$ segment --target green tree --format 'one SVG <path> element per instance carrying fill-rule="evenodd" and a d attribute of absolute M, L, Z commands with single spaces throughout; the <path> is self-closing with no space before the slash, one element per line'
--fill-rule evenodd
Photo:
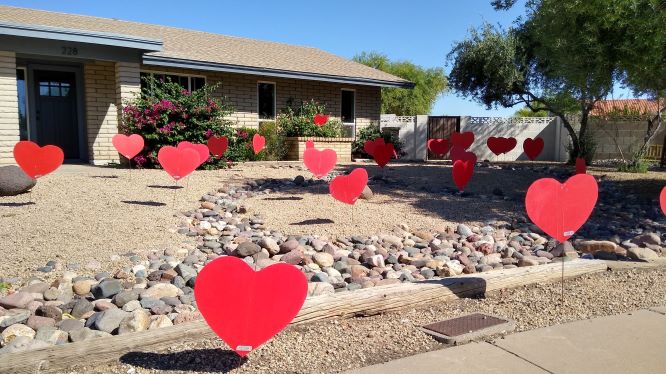
<path fill-rule="evenodd" d="M 407 61 L 390 61 L 386 55 L 376 52 L 363 52 L 353 57 L 355 61 L 413 82 L 415 85 L 413 89 L 395 88 L 382 88 L 382 113 L 387 113 L 406 116 L 410 115 L 429 114 L 437 97 L 447 89 L 448 82 L 443 68 L 424 68 Z"/>
<path fill-rule="evenodd" d="M 508 107 L 523 105 L 534 111 L 544 109 L 559 117 L 567 131 L 571 141 L 570 158 L 584 157 L 589 161 L 593 158 L 594 147 L 587 132 L 589 113 L 594 107 L 596 102 L 606 97 L 612 90 L 617 74 L 617 41 L 621 36 L 614 24 L 617 15 L 607 11 L 608 0 L 528 0 L 526 4 L 526 16 L 516 22 L 512 28 L 506 30 L 486 24 L 472 31 L 466 39 L 455 44 L 448 56 L 453 65 L 449 77 L 450 85 L 462 96 L 470 97 L 490 108 L 499 106 Z M 513 6 L 514 0 L 497 0 L 492 3 L 499 9 Z M 577 131 L 567 114 L 573 111 L 580 115 Z"/>

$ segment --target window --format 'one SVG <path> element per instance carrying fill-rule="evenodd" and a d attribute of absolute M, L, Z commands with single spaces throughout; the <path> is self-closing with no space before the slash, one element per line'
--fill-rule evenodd
<path fill-rule="evenodd" d="M 266 82 L 258 82 L 258 110 L 259 120 L 275 120 L 276 105 L 275 84 Z"/>
<path fill-rule="evenodd" d="M 60 97 L 67 97 L 71 91 L 70 83 L 66 82 L 60 82 L 40 81 L 39 84 L 39 96 Z"/>
<path fill-rule="evenodd" d="M 27 76 L 26 69 L 22 68 L 16 70 L 17 80 L 18 104 L 19 124 L 20 136 L 20 140 L 28 140 L 29 138 L 28 119 L 27 114 L 28 110 L 27 105 Z"/>
<path fill-rule="evenodd" d="M 189 91 L 194 91 L 199 89 L 203 87 L 206 83 L 206 78 L 201 76 L 194 76 L 175 74 L 152 72 L 140 72 L 141 80 L 141 87 L 142 91 L 146 90 L 150 91 L 149 87 L 147 87 L 147 83 L 144 78 L 150 75 L 154 76 L 157 80 L 165 82 L 170 81 L 178 84 L 185 89 Z"/>
<path fill-rule="evenodd" d="M 355 91 L 351 90 L 341 90 L 341 118 L 343 123 L 355 123 Z"/>

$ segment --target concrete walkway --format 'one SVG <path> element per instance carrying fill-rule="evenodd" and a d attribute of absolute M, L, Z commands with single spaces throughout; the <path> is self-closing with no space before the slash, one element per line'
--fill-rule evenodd
<path fill-rule="evenodd" d="M 666 373 L 666 356 L 663 349 L 666 344 L 666 306 L 619 315 L 574 322 L 510 335 L 493 343 L 479 342 L 430 352 L 400 359 L 386 363 L 350 371 L 345 374 L 371 374 L 412 373 L 427 374 L 460 372 L 468 374 L 485 373 L 510 374 L 528 373 L 545 374 L 584 373 L 588 374 L 599 373 Z"/>

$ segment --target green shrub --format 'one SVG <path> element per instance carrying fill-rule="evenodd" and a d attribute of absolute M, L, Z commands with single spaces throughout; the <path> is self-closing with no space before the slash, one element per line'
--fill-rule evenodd
<path fill-rule="evenodd" d="M 364 143 L 367 141 L 382 137 L 386 143 L 392 143 L 396 152 L 399 157 L 404 155 L 403 144 L 400 140 L 399 137 L 395 132 L 387 131 L 380 132 L 378 124 L 374 123 L 366 127 L 360 129 L 357 138 L 352 144 L 352 151 L 355 156 L 361 158 L 373 158 L 364 151 Z"/>
<path fill-rule="evenodd" d="M 281 134 L 285 137 L 328 137 L 337 138 L 342 137 L 342 124 L 340 120 L 334 119 L 329 119 L 325 125 L 319 126 L 314 123 L 314 116 L 317 114 L 327 114 L 325 105 L 320 104 L 313 100 L 302 102 L 300 107 L 294 108 L 293 105 L 288 105 L 277 117 L 277 122 L 279 126 Z"/>
<path fill-rule="evenodd" d="M 288 151 L 285 141 L 285 137 L 280 133 L 276 123 L 271 121 L 272 122 L 260 122 L 258 133 L 266 138 L 266 145 L 263 154 L 265 152 L 264 159 L 270 161 L 277 161 L 285 159 Z"/>
<path fill-rule="evenodd" d="M 639 173 L 647 173 L 650 166 L 649 162 L 635 155 L 630 161 L 622 162 L 618 167 L 618 171 L 622 172 Z"/>

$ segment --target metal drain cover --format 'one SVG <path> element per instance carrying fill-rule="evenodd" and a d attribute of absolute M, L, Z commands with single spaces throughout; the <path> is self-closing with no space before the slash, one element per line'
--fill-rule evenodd
<path fill-rule="evenodd" d="M 479 313 L 475 313 L 422 326 L 422 330 L 440 341 L 450 344 L 458 344 L 481 338 L 487 336 L 504 332 L 509 332 L 515 330 L 515 323 L 510 320 Z"/>

